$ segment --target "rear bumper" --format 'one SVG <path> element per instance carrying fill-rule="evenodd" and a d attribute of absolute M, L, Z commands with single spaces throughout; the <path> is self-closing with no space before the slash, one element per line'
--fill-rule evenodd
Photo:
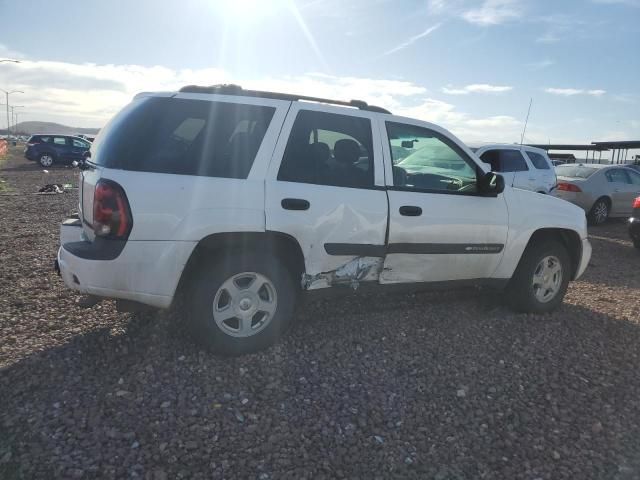
<path fill-rule="evenodd" d="M 574 280 L 576 280 L 582 276 L 588 265 L 592 254 L 592 248 L 590 242 L 586 239 L 582 239 L 582 248 L 581 257 L 579 262 L 578 267 L 575 273 Z"/>
<path fill-rule="evenodd" d="M 83 293 L 102 297 L 131 300 L 158 308 L 169 308 L 185 264 L 195 246 L 195 242 L 153 241 L 130 241 L 125 243 L 116 257 L 94 255 L 102 249 L 96 247 L 96 242 L 89 242 L 84 238 L 79 220 L 74 223 L 62 223 L 61 228 L 61 245 L 57 257 L 57 264 L 61 276 L 67 287 Z"/>
<path fill-rule="evenodd" d="M 572 203 L 582 208 L 587 214 L 591 209 L 594 203 L 590 197 L 583 192 L 580 193 L 576 192 L 570 192 L 563 190 L 559 190 L 556 188 L 550 193 L 555 197 Z"/>
<path fill-rule="evenodd" d="M 630 236 L 632 240 L 636 242 L 640 241 L 640 217 L 630 217 L 628 223 L 628 231 Z"/>

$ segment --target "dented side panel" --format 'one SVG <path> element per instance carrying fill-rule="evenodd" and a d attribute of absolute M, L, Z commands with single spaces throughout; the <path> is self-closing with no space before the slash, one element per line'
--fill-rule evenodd
<path fill-rule="evenodd" d="M 312 290 L 340 285 L 347 285 L 356 290 L 361 282 L 378 281 L 381 272 L 383 267 L 384 259 L 377 257 L 356 257 L 335 270 L 319 273 L 314 275 L 304 274 L 302 280 L 302 288 L 308 290 Z"/>
<path fill-rule="evenodd" d="M 360 263 L 359 272 L 348 275 L 346 265 L 361 255 L 333 255 L 326 252 L 325 244 L 343 244 L 384 246 L 387 226 L 388 204 L 386 191 L 382 188 L 385 184 L 382 160 L 382 150 L 375 113 L 362 110 L 350 110 L 348 115 L 371 119 L 375 176 L 375 185 L 380 188 L 362 189 L 281 181 L 277 179 L 280 166 L 293 125 L 300 110 L 314 110 L 345 115 L 344 109 L 322 104 L 293 103 L 282 128 L 265 181 L 265 213 L 267 230 L 284 233 L 296 239 L 300 245 L 304 258 L 308 288 L 321 288 L 350 277 L 364 279 L 373 274 L 371 269 L 363 278 L 366 263 Z M 283 199 L 305 200 L 309 205 L 307 210 L 293 210 L 282 208 Z"/>

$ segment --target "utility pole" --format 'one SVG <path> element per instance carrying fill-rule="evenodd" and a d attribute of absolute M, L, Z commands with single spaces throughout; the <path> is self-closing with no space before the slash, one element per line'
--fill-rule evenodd
<path fill-rule="evenodd" d="M 13 92 L 9 92 L 0 89 L 0 90 L 4 92 L 6 97 L 6 105 L 7 127 L 7 137 L 8 137 L 10 133 L 9 118 L 9 94 L 12 93 L 25 93 L 17 91 Z M 17 64 L 22 62 L 20 60 L 12 59 L 0 59 L 0 63 L 15 63 Z"/>
<path fill-rule="evenodd" d="M 14 134 L 16 133 L 17 121 L 14 121 L 14 116 L 18 116 L 17 115 L 14 110 L 14 109 L 19 108 L 24 108 L 24 106 L 22 105 L 13 105 L 15 106 L 10 106 L 11 110 L 11 119 L 13 123 L 14 129 Z"/>
<path fill-rule="evenodd" d="M 16 90 L 12 91 L 8 91 L 1 89 L 0 90 L 1 91 L 5 93 L 6 101 L 6 109 L 7 131 L 7 138 L 10 134 L 10 127 L 9 108 L 9 95 L 15 93 L 25 93 L 22 91 Z"/>

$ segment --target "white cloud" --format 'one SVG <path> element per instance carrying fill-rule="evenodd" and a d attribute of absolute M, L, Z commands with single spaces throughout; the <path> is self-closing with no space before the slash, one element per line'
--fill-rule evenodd
<path fill-rule="evenodd" d="M 623 5 L 640 8 L 640 0 L 592 0 L 593 3 L 609 5 L 614 4 L 618 4 Z"/>
<path fill-rule="evenodd" d="M 517 0 L 485 0 L 480 7 L 468 10 L 463 12 L 462 16 L 467 22 L 483 26 L 502 24 L 502 23 L 519 18 L 523 15 L 523 10 L 521 2 Z"/>
<path fill-rule="evenodd" d="M 477 116 L 461 111 L 452 104 L 428 97 L 429 93 L 426 87 L 410 81 L 394 79 L 377 79 L 358 77 L 342 77 L 313 72 L 302 75 L 259 78 L 236 78 L 224 70 L 213 68 L 176 70 L 161 66 L 79 64 L 60 62 L 25 60 L 20 64 L 3 64 L 0 68 L 0 84 L 13 89 L 23 90 L 26 94 L 13 97 L 11 102 L 26 106 L 21 113 L 21 120 L 53 121 L 77 127 L 89 126 L 101 127 L 139 91 L 174 90 L 189 84 L 237 83 L 248 89 L 268 90 L 340 99 L 360 99 L 389 109 L 394 113 L 438 123 L 466 141 L 518 141 L 521 129 L 521 122 L 507 115 Z M 478 84 L 465 87 L 470 92 L 495 91 L 496 86 Z"/>
<path fill-rule="evenodd" d="M 510 142 L 519 140 L 522 123 L 513 117 L 505 115 L 500 115 L 485 117 L 475 117 L 463 112 L 458 111 L 454 105 L 436 99 L 428 98 L 415 105 L 398 108 L 396 114 L 423 120 L 438 124 L 451 131 L 466 142 Z"/>
<path fill-rule="evenodd" d="M 440 28 L 441 24 L 442 23 L 438 23 L 428 28 L 424 31 L 410 38 L 404 42 L 393 48 L 385 52 L 383 55 L 390 55 L 410 46 L 420 39 L 425 37 L 429 35 L 439 28 Z"/>
<path fill-rule="evenodd" d="M 442 88 L 442 92 L 446 94 L 453 95 L 466 95 L 470 93 L 500 93 L 510 91 L 514 88 L 511 86 L 503 86 L 484 84 L 472 84 L 459 88 L 454 88 L 450 86 L 444 87 Z"/>
<path fill-rule="evenodd" d="M 541 43 L 548 43 L 546 44 L 555 43 L 559 41 L 560 41 L 560 37 L 558 34 L 551 32 L 547 32 L 542 35 L 536 38 L 536 42 Z"/>
<path fill-rule="evenodd" d="M 557 63 L 553 60 L 547 59 L 545 59 L 540 61 L 527 63 L 525 66 L 532 70 L 540 70 L 545 69 L 554 65 Z"/>
<path fill-rule="evenodd" d="M 607 91 L 600 89 L 594 89 L 590 90 L 570 88 L 546 88 L 544 91 L 551 94 L 563 96 L 587 95 L 596 96 L 600 96 L 604 95 Z"/>

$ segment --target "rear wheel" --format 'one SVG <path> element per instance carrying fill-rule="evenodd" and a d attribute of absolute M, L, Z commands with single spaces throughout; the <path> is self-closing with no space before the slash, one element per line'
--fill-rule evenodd
<path fill-rule="evenodd" d="M 599 198 L 594 204 L 588 216 L 590 221 L 593 225 L 600 225 L 604 223 L 607 219 L 609 215 L 609 202 L 604 198 Z"/>
<path fill-rule="evenodd" d="M 530 245 L 525 252 L 508 287 L 508 293 L 511 305 L 516 311 L 535 313 L 545 313 L 555 310 L 562 302 L 566 292 L 571 273 L 570 264 L 570 259 L 565 247 L 560 242 L 549 240 L 536 245 Z"/>
<path fill-rule="evenodd" d="M 255 352 L 270 346 L 278 340 L 291 324 L 297 295 L 292 276 L 285 266 L 276 257 L 263 255 L 238 253 L 219 257 L 202 265 L 192 278 L 188 296 L 189 320 L 198 341 L 215 352 L 225 355 L 238 355 Z"/>
<path fill-rule="evenodd" d="M 39 156 L 39 162 L 42 167 L 49 167 L 53 165 L 54 161 L 52 154 L 44 153 Z"/>

